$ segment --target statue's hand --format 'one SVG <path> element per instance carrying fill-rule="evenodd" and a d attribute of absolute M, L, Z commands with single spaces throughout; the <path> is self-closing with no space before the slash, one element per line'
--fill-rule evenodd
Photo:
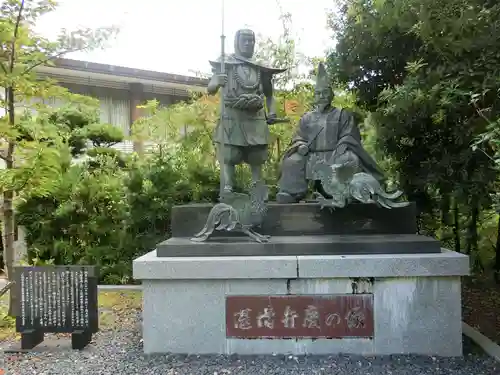
<path fill-rule="evenodd" d="M 227 74 L 217 74 L 216 78 L 217 80 L 217 86 L 219 87 L 223 87 L 227 84 L 228 78 Z"/>
<path fill-rule="evenodd" d="M 267 116 L 267 124 L 271 125 L 274 124 L 277 118 L 277 115 L 274 113 L 269 113 Z"/>
<path fill-rule="evenodd" d="M 298 146 L 297 151 L 298 154 L 304 156 L 309 152 L 309 148 L 304 144 L 302 144 Z"/>

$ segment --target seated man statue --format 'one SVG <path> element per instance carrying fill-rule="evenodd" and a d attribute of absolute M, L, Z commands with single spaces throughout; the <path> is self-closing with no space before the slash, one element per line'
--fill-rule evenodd
<path fill-rule="evenodd" d="M 282 162 L 277 203 L 294 203 L 304 199 L 307 194 L 309 182 L 314 181 L 315 187 L 325 198 L 329 198 L 321 187 L 320 181 L 314 178 L 313 168 L 319 162 L 333 164 L 342 160 L 350 164 L 354 163 L 358 165 L 360 170 L 369 174 L 379 181 L 384 179 L 383 175 L 376 163 L 361 145 L 361 137 L 359 129 L 355 123 L 353 115 L 346 110 L 332 107 L 331 103 L 334 97 L 334 93 L 324 65 L 320 63 L 316 79 L 315 94 L 315 106 L 314 110 L 303 115 L 291 143 L 284 156 Z"/>

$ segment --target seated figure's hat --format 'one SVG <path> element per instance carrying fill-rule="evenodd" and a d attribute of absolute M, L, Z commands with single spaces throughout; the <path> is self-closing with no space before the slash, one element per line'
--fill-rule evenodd
<path fill-rule="evenodd" d="M 321 61 L 318 66 L 316 80 L 316 88 L 318 89 L 322 89 L 330 87 L 330 79 L 326 70 L 325 66 Z"/>

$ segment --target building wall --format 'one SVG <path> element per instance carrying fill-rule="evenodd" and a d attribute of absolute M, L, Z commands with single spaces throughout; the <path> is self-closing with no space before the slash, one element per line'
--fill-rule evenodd
<path fill-rule="evenodd" d="M 131 126 L 134 120 L 134 117 L 143 115 L 140 110 L 134 111 L 132 107 L 132 102 L 136 103 L 138 101 L 133 98 L 130 91 L 110 88 L 90 86 L 67 83 L 61 83 L 61 85 L 73 93 L 90 96 L 98 99 L 100 103 L 101 122 L 111 124 L 120 127 L 123 131 L 126 137 L 131 134 Z M 184 100 L 184 98 L 177 96 L 157 94 L 146 92 L 141 92 L 139 102 L 143 103 L 147 101 L 156 99 L 162 107 Z M 135 146 L 131 140 L 126 140 L 113 147 L 125 152 L 132 152 Z"/>
<path fill-rule="evenodd" d="M 130 135 L 131 123 L 141 115 L 141 111 L 136 108 L 136 105 L 154 99 L 158 100 L 161 106 L 167 106 L 187 99 L 185 90 L 181 89 L 156 87 L 156 85 L 149 85 L 145 87 L 140 84 L 129 84 L 122 82 L 116 85 L 112 82 L 105 82 L 109 87 L 102 87 L 93 83 L 90 77 L 86 85 L 73 80 L 67 81 L 67 78 L 55 76 L 49 73 L 42 73 L 38 72 L 40 78 L 52 78 L 59 82 L 59 85 L 66 88 L 73 93 L 90 96 L 98 99 L 100 103 L 100 119 L 102 123 L 108 123 L 120 127 L 126 136 Z M 20 227 L 16 231 L 15 252 L 16 263 L 21 259 L 26 256 L 27 252 L 24 229 Z M 52 107 L 56 108 L 64 105 L 64 101 L 58 98 L 50 98 L 46 99 L 34 100 L 33 102 L 40 101 Z M 126 152 L 132 152 L 136 146 L 129 139 L 114 146 L 116 148 Z M 5 169 L 5 163 L 0 159 L 0 169 Z M 4 116 L 5 112 L 3 108 L 0 108 L 0 117 Z M 3 98 L 4 90 L 0 89 L 0 98 Z"/>
<path fill-rule="evenodd" d="M 129 95 L 127 91 L 109 88 L 96 87 L 66 83 L 60 83 L 60 85 L 66 88 L 72 93 L 84 95 L 93 97 L 99 100 L 100 104 L 100 121 L 103 123 L 108 123 L 119 127 L 127 138 L 130 134 L 131 115 Z M 116 148 L 126 152 L 133 152 L 133 144 L 130 140 L 126 140 L 114 146 Z"/>
<path fill-rule="evenodd" d="M 133 107 L 139 105 L 147 101 L 156 99 L 159 103 L 160 107 L 165 107 L 176 103 L 188 99 L 185 94 L 181 95 L 179 90 L 162 91 L 158 92 L 154 87 L 146 87 L 147 91 L 143 91 L 144 87 L 140 85 L 129 84 L 129 90 L 118 88 L 96 86 L 91 84 L 87 85 L 77 83 L 63 82 L 59 81 L 59 85 L 66 88 L 72 93 L 94 97 L 98 99 L 100 103 L 100 121 L 103 123 L 108 123 L 121 128 L 126 138 L 131 135 L 131 124 L 139 117 L 143 115 L 142 110 Z M 49 98 L 47 99 L 34 99 L 30 101 L 34 103 L 41 102 L 55 108 L 62 106 L 65 102 L 58 98 Z M 126 140 L 112 147 L 125 152 L 132 152 L 136 146 L 132 140 Z M 0 117 L 4 115 L 4 109 L 0 107 Z M 0 90 L 0 97 L 3 97 L 3 90 Z M 36 113 L 35 109 L 31 108 L 32 113 Z M 135 88 L 139 88 L 138 92 Z"/>

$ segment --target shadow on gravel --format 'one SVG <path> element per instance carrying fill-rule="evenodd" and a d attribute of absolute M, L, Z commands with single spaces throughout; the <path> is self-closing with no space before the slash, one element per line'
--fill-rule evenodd
<path fill-rule="evenodd" d="M 137 312 L 129 325 L 113 331 L 103 331 L 97 334 L 89 347 L 82 351 L 63 351 L 48 353 L 35 353 L 23 354 L 5 359 L 11 375 L 43 374 L 58 375 L 92 375 L 129 374 L 152 375 L 314 375 L 318 374 L 347 375 L 500 375 L 500 365 L 464 336 L 464 356 L 456 358 L 402 355 L 386 356 L 364 356 L 346 355 L 324 356 L 299 356 L 287 355 L 265 356 L 230 356 L 214 355 L 210 356 L 182 355 L 143 355 L 140 313 Z"/>
<path fill-rule="evenodd" d="M 264 375 L 281 374 L 299 375 L 322 374 L 349 375 L 447 375 L 500 375 L 500 366 L 467 337 L 464 335 L 464 356 L 455 358 L 408 355 L 370 356 L 346 355 L 324 356 L 299 356 L 287 355 L 265 356 L 239 356 L 235 355 L 227 356 L 161 355 L 145 356 L 145 360 L 159 369 L 168 363 L 173 374 L 180 375 L 193 373 L 206 374 L 260 374 Z"/>

